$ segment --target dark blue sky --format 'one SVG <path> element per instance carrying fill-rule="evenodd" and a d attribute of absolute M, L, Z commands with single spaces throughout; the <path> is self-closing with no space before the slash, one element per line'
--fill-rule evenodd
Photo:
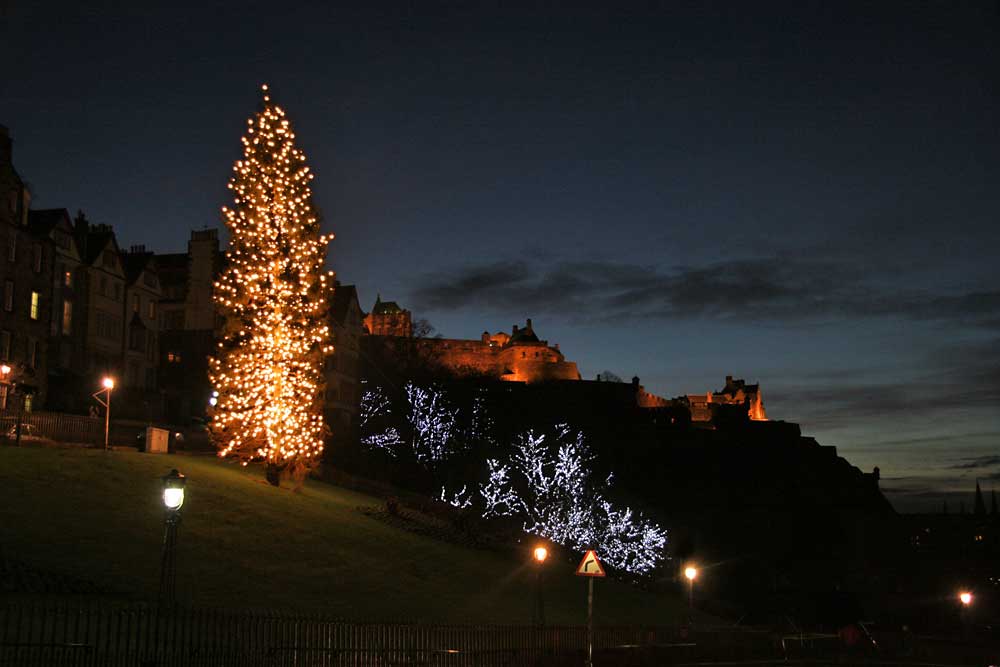
<path fill-rule="evenodd" d="M 123 245 L 138 243 L 166 252 L 182 250 L 190 229 L 217 225 L 246 117 L 254 112 L 260 83 L 267 81 L 290 116 L 316 175 L 315 194 L 335 239 L 330 262 L 343 281 L 357 284 L 365 308 L 379 291 L 425 317 L 448 337 L 475 336 L 533 318 L 537 332 L 560 346 L 588 378 L 607 368 L 667 397 L 719 388 L 726 373 L 761 383 L 770 416 L 795 422 L 866 470 L 877 464 L 900 509 L 937 509 L 943 497 L 970 499 L 975 477 L 1000 487 L 1000 103 L 1000 10 L 997 3 L 645 3 L 640 11 L 565 4 L 364 3 L 351 10 L 304 3 L 133 3 L 138 6 L 14 1 L 0 20 L 0 120 L 15 136 L 15 166 L 36 192 L 35 206 L 84 209 L 92 220 L 115 225 Z"/>

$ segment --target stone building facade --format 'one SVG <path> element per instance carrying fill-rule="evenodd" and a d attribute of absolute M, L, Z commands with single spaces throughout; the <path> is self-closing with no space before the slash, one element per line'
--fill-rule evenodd
<path fill-rule="evenodd" d="M 208 359 L 214 350 L 219 320 L 213 301 L 214 282 L 224 266 L 224 257 L 216 228 L 191 231 L 187 253 L 163 254 L 156 256 L 161 288 L 160 313 L 161 339 L 159 349 L 159 363 L 160 385 L 165 397 L 167 418 L 178 423 L 204 416 L 212 392 L 208 377 Z"/>
<path fill-rule="evenodd" d="M 457 375 L 480 375 L 506 381 L 531 383 L 555 380 L 581 380 L 576 362 L 567 361 L 556 343 L 552 345 L 536 336 L 530 317 L 523 328 L 514 325 L 510 334 L 499 332 L 492 334 L 484 332 L 479 340 L 443 339 L 432 338 L 419 340 L 418 345 L 431 358 Z"/>
<path fill-rule="evenodd" d="M 359 303 L 356 288 L 352 285 L 342 285 L 337 281 L 330 302 L 329 320 L 332 333 L 333 350 L 325 360 L 324 378 L 326 383 L 325 394 L 325 418 L 335 440 L 352 437 L 356 429 L 361 397 L 360 372 L 361 339 L 365 332 L 363 316 Z"/>
<path fill-rule="evenodd" d="M 703 394 L 687 395 L 679 400 L 687 405 L 691 413 L 692 422 L 712 422 L 716 417 L 720 409 L 731 408 L 746 409 L 746 416 L 753 421 L 768 421 L 762 398 L 762 393 L 758 384 L 748 384 L 742 379 L 735 379 L 731 376 L 726 376 L 726 383 L 721 391 Z"/>
<path fill-rule="evenodd" d="M 83 302 L 79 296 L 81 259 L 74 237 L 73 223 L 66 208 L 29 211 L 29 225 L 33 233 L 51 244 L 53 252 L 53 264 L 50 276 L 50 324 L 47 343 L 48 361 L 48 385 L 59 390 L 49 392 L 44 406 L 46 410 L 71 411 L 77 409 L 68 389 L 83 385 L 85 362 L 80 330 Z"/>
<path fill-rule="evenodd" d="M 413 325 L 410 311 L 403 309 L 395 301 L 383 302 L 378 294 L 371 312 L 364 316 L 364 326 L 369 334 L 378 336 L 409 337 L 413 336 Z"/>
<path fill-rule="evenodd" d="M 0 126 L 0 363 L 9 369 L 0 383 L 0 409 L 12 409 L 12 398 L 19 408 L 30 409 L 44 404 L 47 392 L 48 354 L 47 345 L 51 316 L 52 243 L 33 233 L 29 223 L 30 193 L 13 166 L 13 143 L 6 127 Z"/>

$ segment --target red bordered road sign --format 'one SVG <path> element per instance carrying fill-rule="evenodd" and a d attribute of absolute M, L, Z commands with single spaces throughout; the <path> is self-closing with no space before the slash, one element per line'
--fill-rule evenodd
<path fill-rule="evenodd" d="M 588 550 L 584 556 L 577 569 L 575 574 L 579 576 L 594 577 L 606 577 L 606 574 L 594 550 Z"/>

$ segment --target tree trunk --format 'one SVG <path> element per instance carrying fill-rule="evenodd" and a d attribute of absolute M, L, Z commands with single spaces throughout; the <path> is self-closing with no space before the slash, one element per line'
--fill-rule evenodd
<path fill-rule="evenodd" d="M 267 482 L 276 487 L 280 487 L 280 479 L 282 468 L 276 464 L 268 462 L 266 465 L 265 472 Z"/>

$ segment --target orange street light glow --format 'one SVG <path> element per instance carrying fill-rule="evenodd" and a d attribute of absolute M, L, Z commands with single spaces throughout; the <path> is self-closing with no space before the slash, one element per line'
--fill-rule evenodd
<path fill-rule="evenodd" d="M 548 555 L 547 548 L 543 546 L 539 546 L 534 549 L 533 554 L 535 559 L 539 564 L 545 561 Z"/>
<path fill-rule="evenodd" d="M 684 571 L 684 575 L 688 580 L 692 581 L 696 578 L 698 574 L 698 570 L 692 566 L 688 566 Z"/>
<path fill-rule="evenodd" d="M 115 384 L 114 380 L 109 377 L 105 377 L 102 381 L 102 386 L 106 389 L 110 390 L 114 388 Z"/>
<path fill-rule="evenodd" d="M 973 595 L 968 592 L 962 592 L 959 596 L 960 601 L 963 605 L 968 606 L 972 603 L 973 599 Z"/>

